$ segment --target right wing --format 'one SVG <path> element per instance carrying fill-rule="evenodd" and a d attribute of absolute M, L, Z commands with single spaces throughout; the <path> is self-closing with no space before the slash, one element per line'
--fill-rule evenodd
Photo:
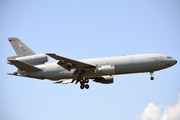
<path fill-rule="evenodd" d="M 47 55 L 57 60 L 59 60 L 59 62 L 57 64 L 61 66 L 67 70 L 70 71 L 72 69 L 83 69 L 84 70 L 85 69 L 94 68 L 95 70 L 96 66 L 95 65 L 86 63 L 79 61 L 78 61 L 71 59 L 60 56 L 53 53 L 46 53 Z"/>
<path fill-rule="evenodd" d="M 53 83 L 55 84 L 67 84 L 72 83 L 73 79 L 62 79 L 60 80 Z"/>
<path fill-rule="evenodd" d="M 31 71 L 42 71 L 42 70 L 36 67 L 30 65 L 26 63 L 16 60 L 7 60 L 12 64 L 16 66 L 16 67 L 22 71 L 30 72 Z"/>

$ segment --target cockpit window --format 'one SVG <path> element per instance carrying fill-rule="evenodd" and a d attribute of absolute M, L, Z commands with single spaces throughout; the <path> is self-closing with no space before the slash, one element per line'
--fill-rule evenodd
<path fill-rule="evenodd" d="M 168 59 L 171 59 L 173 57 L 167 56 Z"/>

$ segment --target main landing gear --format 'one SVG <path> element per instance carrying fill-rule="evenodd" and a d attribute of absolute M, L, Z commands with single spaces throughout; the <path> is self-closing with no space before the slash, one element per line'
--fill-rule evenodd
<path fill-rule="evenodd" d="M 154 80 L 153 73 L 154 72 L 150 72 L 151 77 L 149 78 L 152 80 Z"/>
<path fill-rule="evenodd" d="M 82 89 L 87 88 L 85 89 L 89 89 L 89 84 L 86 83 L 89 83 L 89 80 L 84 78 L 80 80 L 80 88 Z"/>
<path fill-rule="evenodd" d="M 88 82 L 89 84 L 89 79 L 85 78 L 85 71 L 77 70 L 76 69 L 75 74 L 78 74 L 77 78 L 72 81 L 72 84 L 75 80 L 76 82 L 75 83 L 76 85 L 79 81 L 80 85 L 80 89 L 85 89 L 83 88 L 89 89 L 89 86 Z"/>
<path fill-rule="evenodd" d="M 89 85 L 88 82 L 89 84 L 89 79 L 87 79 L 83 77 L 84 78 L 78 79 L 77 79 L 75 83 L 76 85 L 79 81 L 80 83 L 80 89 L 85 89 L 83 88 L 89 89 Z M 75 80 L 72 81 L 72 82 L 73 83 Z"/>

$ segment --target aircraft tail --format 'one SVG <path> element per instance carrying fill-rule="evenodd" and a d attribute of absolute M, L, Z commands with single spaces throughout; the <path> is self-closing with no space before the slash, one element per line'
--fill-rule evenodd
<path fill-rule="evenodd" d="M 47 55 L 43 54 L 37 54 L 26 45 L 21 41 L 20 40 L 20 39 L 15 37 L 12 37 L 8 38 L 8 39 L 11 44 L 17 55 L 15 56 L 13 56 L 7 57 L 8 64 L 13 64 L 12 60 L 16 60 L 26 63 L 26 64 L 35 65 L 43 64 L 48 61 L 48 59 Z"/>
<path fill-rule="evenodd" d="M 19 38 L 15 37 L 12 37 L 8 38 L 8 39 L 11 44 L 17 55 L 18 56 L 22 56 L 35 55 L 36 53 L 27 46 L 21 41 L 20 40 Z"/>

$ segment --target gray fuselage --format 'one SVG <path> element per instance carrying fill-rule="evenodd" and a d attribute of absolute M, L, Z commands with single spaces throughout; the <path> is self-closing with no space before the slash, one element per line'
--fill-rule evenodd
<path fill-rule="evenodd" d="M 113 75 L 122 74 L 135 73 L 148 72 L 152 72 L 167 68 L 174 65 L 177 61 L 171 57 L 166 55 L 158 54 L 138 54 L 140 55 L 121 56 L 116 57 L 98 58 L 80 60 L 78 60 L 85 63 L 92 64 L 97 66 L 97 68 L 103 66 L 110 65 L 114 66 L 115 70 L 116 71 L 112 74 L 109 75 Z M 58 80 L 63 79 L 74 79 L 77 77 L 75 73 L 75 69 L 73 69 L 69 71 L 65 69 L 56 63 L 47 63 L 49 64 L 45 64 L 34 66 L 41 69 L 42 69 L 42 71 L 32 72 L 28 72 L 26 75 L 29 77 L 37 78 L 42 79 Z M 85 77 L 88 78 L 94 78 L 96 77 L 108 75 L 109 74 L 103 73 L 97 73 L 93 70 L 92 72 L 92 69 L 90 70 L 87 69 L 85 72 Z"/>

